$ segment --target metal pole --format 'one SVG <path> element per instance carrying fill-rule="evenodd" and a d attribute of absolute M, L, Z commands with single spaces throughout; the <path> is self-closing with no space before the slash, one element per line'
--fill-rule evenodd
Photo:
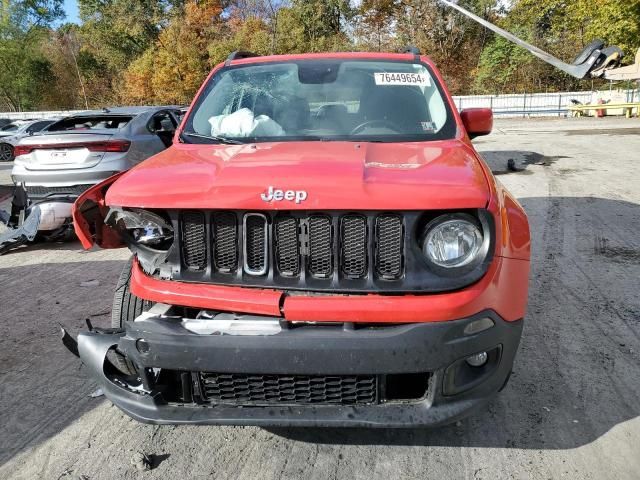
<path fill-rule="evenodd" d="M 558 107 L 559 105 L 558 112 L 558 116 L 561 117 L 562 115 L 562 94 L 560 93 L 558 97 Z"/>

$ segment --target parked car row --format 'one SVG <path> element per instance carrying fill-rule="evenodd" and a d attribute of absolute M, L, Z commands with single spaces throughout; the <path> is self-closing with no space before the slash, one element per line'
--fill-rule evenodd
<path fill-rule="evenodd" d="M 14 160 L 14 148 L 20 140 L 25 137 L 45 130 L 51 125 L 57 121 L 56 119 L 37 119 L 33 120 L 20 120 L 5 122 L 0 127 L 0 162 L 9 162 Z"/>

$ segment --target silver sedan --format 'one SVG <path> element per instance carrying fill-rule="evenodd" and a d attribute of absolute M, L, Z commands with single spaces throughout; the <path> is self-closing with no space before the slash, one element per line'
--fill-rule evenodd
<path fill-rule="evenodd" d="M 126 170 L 170 146 L 179 121 L 180 107 L 174 106 L 156 107 L 123 107 L 85 112 L 64 118 L 49 126 L 46 132 L 22 138 L 14 148 L 15 158 L 12 174 L 13 183 L 25 190 L 28 200 L 26 207 L 37 204 L 41 212 L 40 231 L 49 231 L 70 225 L 71 206 L 76 197 L 87 189 L 118 172 Z"/>

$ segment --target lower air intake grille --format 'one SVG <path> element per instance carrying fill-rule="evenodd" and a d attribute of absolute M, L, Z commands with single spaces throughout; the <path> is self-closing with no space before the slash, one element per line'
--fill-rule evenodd
<path fill-rule="evenodd" d="M 204 215 L 199 212 L 186 212 L 182 214 L 181 228 L 182 226 L 182 240 L 183 260 L 186 267 L 195 270 L 202 270 L 206 268 L 207 261 L 206 254 L 206 244 Z"/>
<path fill-rule="evenodd" d="M 377 377 L 373 375 L 351 376 L 305 376 L 301 375 L 225 374 L 200 372 L 199 378 L 205 402 L 216 404 L 261 405 L 268 404 L 323 404 L 346 405 L 363 405 L 376 403 L 377 397 Z"/>

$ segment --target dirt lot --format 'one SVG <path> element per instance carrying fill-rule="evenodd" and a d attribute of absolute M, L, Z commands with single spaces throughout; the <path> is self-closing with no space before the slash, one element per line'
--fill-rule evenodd
<path fill-rule="evenodd" d="M 96 325 L 108 325 L 112 291 L 128 251 L 81 251 L 78 244 L 30 246 L 0 258 L 0 479 L 158 479 L 162 478 L 361 479 L 381 478 L 550 479 L 638 479 L 640 473 L 640 120 L 564 120 L 499 121 L 495 133 L 476 143 L 500 178 L 518 197 L 531 217 L 534 244 L 529 312 L 515 372 L 507 389 L 485 410 L 453 426 L 438 430 L 396 430 L 282 429 L 150 426 L 135 423 L 102 398 L 89 398 L 96 387 L 86 376 L 82 365 L 59 344 L 56 321 L 78 331 L 88 316 Z M 130 459 L 138 450 L 152 456 L 154 470 L 138 473 Z M 0 164 L 0 182 L 8 180 L 8 166 Z M 88 281 L 99 281 L 99 286 L 83 286 Z"/>

